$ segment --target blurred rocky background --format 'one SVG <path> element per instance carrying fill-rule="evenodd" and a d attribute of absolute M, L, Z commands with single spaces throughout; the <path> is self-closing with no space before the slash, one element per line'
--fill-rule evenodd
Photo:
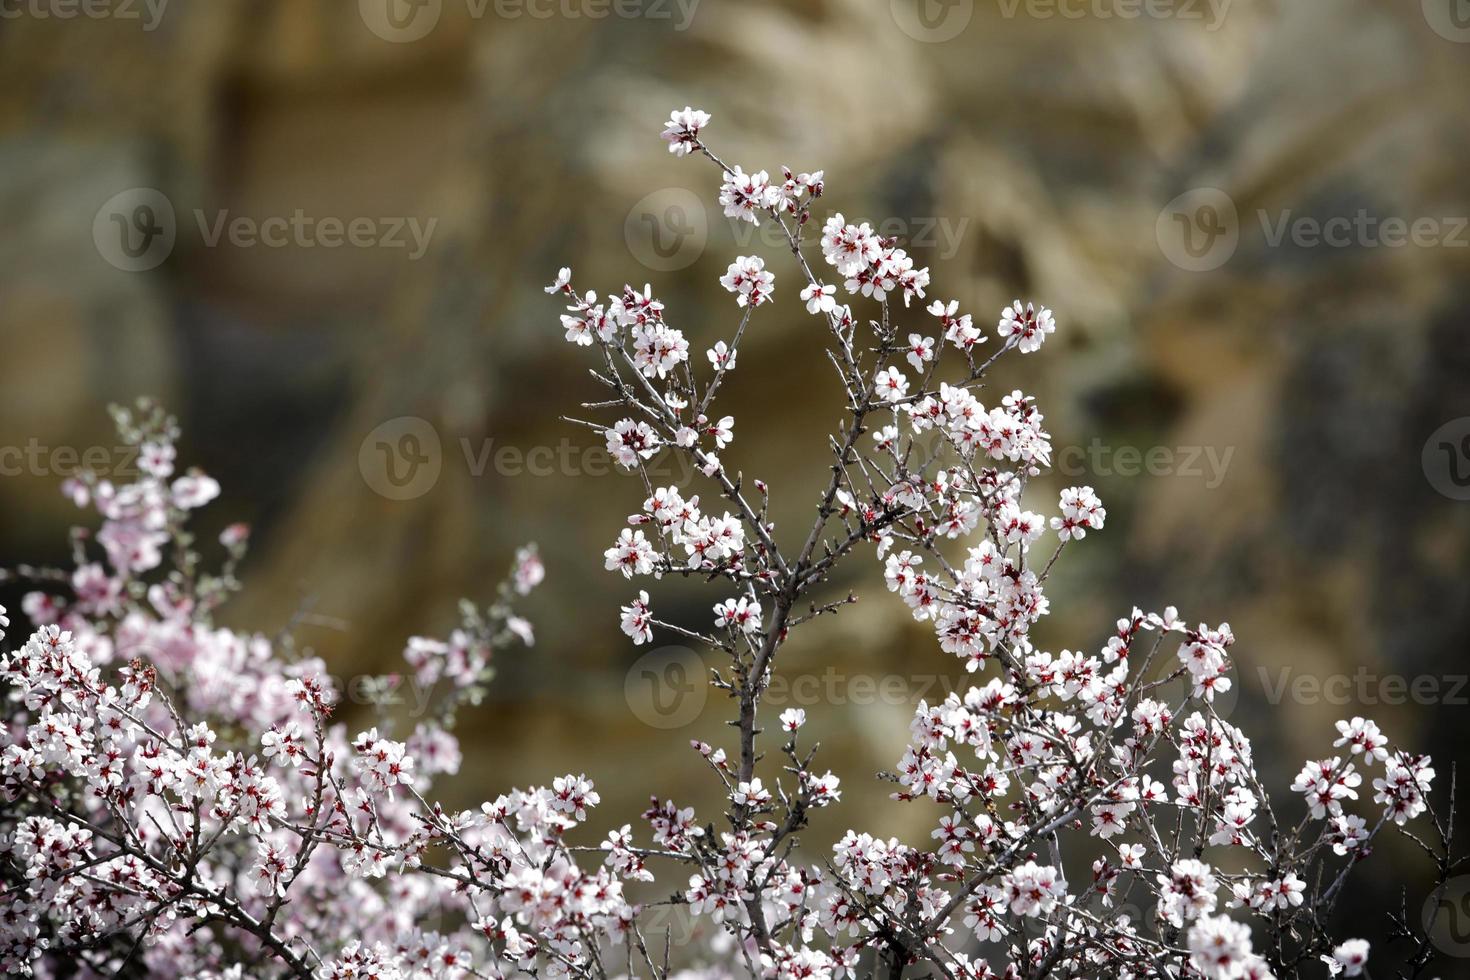
<path fill-rule="evenodd" d="M 557 419 L 597 393 L 541 287 L 568 263 L 584 289 L 651 283 L 699 351 L 734 329 L 735 306 L 715 281 L 735 253 L 764 253 L 777 273 L 777 303 L 756 319 L 724 397 L 739 436 L 726 462 L 771 484 L 779 539 L 805 536 L 839 402 L 781 249 L 720 216 L 712 167 L 666 154 L 657 132 L 672 106 L 711 111 L 710 142 L 747 169 L 826 169 L 826 211 L 887 224 L 935 274 L 931 297 L 955 298 L 985 324 L 1015 295 L 1053 306 L 1061 329 L 1038 356 L 1003 364 L 995 383 L 1040 395 L 1063 469 L 1032 501 L 1039 509 L 1060 485 L 1093 483 L 1109 508 L 1108 529 L 1071 550 L 1055 575 L 1045 643 L 1093 651 L 1134 604 L 1234 626 L 1242 676 L 1232 708 L 1282 792 L 1304 758 L 1329 755 L 1335 718 L 1369 713 L 1397 738 L 1435 753 L 1444 794 L 1470 718 L 1470 229 L 1470 3 L 1458 0 L 366 0 L 0 0 L 0 464 L 0 561 L 63 562 L 74 512 L 56 486 L 90 446 L 116 462 L 105 405 L 153 393 L 181 416 L 185 456 L 226 487 L 203 520 L 254 525 L 246 593 L 228 609 L 229 625 L 273 633 L 289 624 L 344 677 L 395 670 L 404 638 L 452 629 L 457 596 L 487 598 L 520 542 L 540 542 L 549 581 L 526 605 L 539 634 L 533 651 L 504 659 L 494 699 L 464 718 L 465 776 L 447 792 L 460 804 L 571 769 L 597 778 L 609 821 L 635 821 L 649 791 L 692 804 L 712 799 L 687 738 L 723 739 L 724 701 L 685 689 L 672 715 L 650 699 L 640 655 L 615 629 L 630 584 L 601 570 L 601 555 L 643 489 L 608 470 L 597 438 Z M 883 591 L 869 559 L 832 589 L 854 588 L 866 601 L 796 636 L 780 668 L 788 703 L 805 706 L 849 803 L 807 838 L 822 845 L 850 824 L 920 842 L 933 816 L 924 806 L 878 806 L 888 789 L 870 776 L 897 761 L 913 704 L 965 676 Z M 1427 865 L 1399 845 L 1365 868 L 1349 916 L 1369 936 Z M 665 618 L 702 624 L 717 597 L 706 588 L 669 583 L 653 591 Z M 386 482 L 387 447 L 412 430 L 430 459 L 407 488 Z"/>

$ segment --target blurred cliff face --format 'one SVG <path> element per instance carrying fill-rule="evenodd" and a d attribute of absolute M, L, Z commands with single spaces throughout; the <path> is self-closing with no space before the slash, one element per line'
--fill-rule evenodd
<path fill-rule="evenodd" d="M 778 533 L 804 534 L 838 397 L 778 246 L 720 216 L 711 170 L 670 158 L 656 136 L 669 108 L 691 104 L 712 112 L 711 141 L 747 169 L 826 169 L 826 210 L 884 223 L 935 276 L 931 297 L 956 298 L 982 322 L 1017 295 L 1054 307 L 1061 329 L 1042 353 L 1003 370 L 1001 383 L 1039 394 L 1059 451 L 1055 487 L 1091 482 L 1110 508 L 1109 527 L 1060 567 L 1044 636 L 1057 647 L 1096 648 L 1131 605 L 1178 604 L 1188 618 L 1233 622 L 1243 667 L 1236 713 L 1253 719 L 1284 782 L 1341 716 L 1370 713 L 1403 740 L 1460 759 L 1470 618 L 1470 385 L 1470 184 L 1469 23 L 1462 0 L 1214 0 L 788 1 L 239 0 L 0 0 L 0 193 L 10 225 L 0 244 L 0 554 L 8 564 L 60 558 L 73 514 L 55 487 L 76 462 L 118 466 L 103 406 L 151 392 L 181 415 L 187 456 L 225 484 L 210 519 L 255 524 L 255 552 L 230 624 L 274 633 L 289 623 L 345 675 L 392 669 L 405 636 L 450 628 L 457 595 L 485 596 L 522 540 L 540 541 L 550 577 L 530 608 L 539 644 L 504 670 L 498 700 L 466 720 L 470 793 L 573 768 L 599 777 L 607 809 L 632 817 L 638 805 L 618 777 L 656 770 L 668 795 L 699 798 L 684 738 L 719 738 L 725 705 L 710 697 L 671 725 L 641 709 L 636 652 L 612 628 L 627 584 L 602 572 L 599 555 L 643 490 L 611 472 L 595 436 L 562 421 L 596 390 L 563 342 L 543 286 L 566 263 L 602 292 L 651 281 L 676 323 L 705 347 L 734 328 L 733 307 L 715 280 L 735 254 L 764 253 L 777 273 L 777 304 L 758 320 L 725 396 L 740 438 L 728 463 L 771 483 Z M 867 564 L 844 582 L 868 600 L 789 647 L 791 703 L 807 706 L 855 803 L 885 795 L 866 775 L 894 763 L 913 701 L 960 680 L 956 665 L 903 623 Z M 660 605 L 674 619 L 702 620 L 717 596 L 672 584 Z"/>

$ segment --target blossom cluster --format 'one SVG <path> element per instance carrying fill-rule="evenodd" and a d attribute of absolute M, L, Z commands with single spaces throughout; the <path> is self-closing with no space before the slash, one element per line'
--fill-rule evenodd
<path fill-rule="evenodd" d="M 218 484 L 201 473 L 173 474 L 177 428 L 158 408 L 146 403 L 116 414 L 122 439 L 140 448 L 138 480 L 121 485 L 84 475 L 63 488 L 76 504 L 95 508 L 102 524 L 95 534 L 78 533 L 75 569 L 27 569 L 37 587 L 20 604 L 34 631 L 15 648 L 0 647 L 0 686 L 7 708 L 0 740 L 0 971 L 7 976 L 111 976 L 139 971 L 157 977 L 296 976 L 466 976 L 503 962 L 502 973 L 580 939 L 528 938 L 539 931 L 537 907 L 505 892 L 506 880 L 541 881 L 534 847 L 559 849 L 562 831 L 584 819 L 597 796 L 578 782 L 512 793 L 479 813 L 450 815 L 424 802 L 436 776 L 457 772 L 461 756 L 452 728 L 455 710 L 490 678 L 494 651 L 531 642 L 531 628 L 511 607 L 545 578 L 536 549 L 522 549 L 496 602 L 484 609 L 465 604 L 461 626 L 448 641 L 412 639 L 403 656 L 435 699 L 433 712 L 402 737 L 391 735 L 392 717 L 352 738 L 335 713 L 341 699 L 323 661 L 297 649 L 290 638 L 238 633 L 213 625 L 212 613 L 238 586 L 233 570 L 245 553 L 248 531 L 232 525 L 220 536 L 221 567 L 208 572 L 208 550 L 189 530 L 190 515 L 218 495 Z M 610 872 L 592 871 L 601 894 L 576 901 L 611 925 L 627 913 Z M 453 870 L 413 874 L 450 833 L 479 847 Z M 573 893 L 587 886 L 569 855 L 550 882 Z M 458 878 L 489 875 L 484 892 L 471 893 Z M 0 608 L 0 643 L 11 622 Z M 555 889 L 536 884 L 550 902 Z"/>
<path fill-rule="evenodd" d="M 803 306 L 821 331 L 845 415 L 830 442 L 832 470 L 806 534 L 778 541 L 768 485 L 730 465 L 736 420 L 714 408 L 758 312 L 780 301 L 763 256 L 738 256 L 720 281 L 736 298 L 739 322 L 700 357 L 651 287 L 582 292 L 564 267 L 551 284 L 565 341 L 594 354 L 606 419 L 583 421 L 641 486 L 632 512 L 602 553 L 606 570 L 640 586 L 620 612 L 621 631 L 637 646 L 661 632 L 709 647 L 733 712 L 729 744 L 690 743 L 690 762 L 718 787 L 722 813 L 654 797 L 639 821 L 589 827 L 602 797 L 581 772 L 458 810 L 438 801 L 435 781 L 460 769 L 454 718 L 482 698 L 497 652 L 535 639 L 513 605 L 546 575 L 535 549 L 523 549 L 491 606 L 461 605 L 461 626 L 445 639 L 412 637 L 402 655 L 417 681 L 439 692 L 433 709 L 409 733 L 390 714 L 348 727 L 325 662 L 280 637 L 217 628 L 213 613 L 234 591 L 249 532 L 235 525 L 220 536 L 217 570 L 189 528 L 191 514 L 218 496 L 218 484 L 196 471 L 175 475 L 177 426 L 153 405 L 116 413 L 121 437 L 140 449 L 144 473 L 126 486 L 83 476 L 65 491 L 102 520 L 96 535 L 78 533 L 74 570 L 29 570 L 38 587 L 21 604 L 33 630 L 20 646 L 0 648 L 7 723 L 0 733 L 0 964 L 6 975 L 379 978 L 618 977 L 807 980 L 915 973 L 955 980 L 1081 977 L 1250 979 L 1364 975 L 1374 950 L 1330 927 L 1348 875 L 1383 833 L 1400 831 L 1448 868 L 1448 833 L 1429 806 L 1435 770 L 1360 716 L 1339 722 L 1332 757 L 1307 761 L 1286 800 L 1268 798 L 1247 735 L 1220 715 L 1218 697 L 1231 687 L 1233 630 L 1135 608 L 1089 651 L 1044 649 L 1032 634 L 1051 609 L 1046 583 L 1063 552 L 1106 528 L 1107 510 L 1091 486 L 1063 487 L 1032 503 L 1051 471 L 1052 440 L 1035 399 L 1018 390 L 987 396 L 989 371 L 1002 355 L 1035 353 L 1058 326 L 1051 310 L 1018 300 L 999 312 L 992 341 L 956 301 L 930 303 L 925 328 L 896 323 L 931 280 L 899 243 L 839 214 L 812 220 L 826 189 L 824 172 L 749 170 L 723 162 L 703 140 L 711 115 L 689 107 L 673 113 L 662 134 L 675 156 L 707 159 L 723 176 L 718 200 L 732 218 L 772 224 L 790 247 Z M 789 634 L 856 601 L 825 590 L 839 563 L 870 553 L 890 593 L 976 683 L 914 711 L 905 748 L 885 777 L 929 832 L 907 840 L 849 828 L 827 854 L 802 848 L 800 836 L 820 811 L 841 810 L 842 779 L 817 767 L 802 708 L 769 718 L 762 705 Z M 699 578 L 714 588 L 699 617 L 658 618 L 649 590 L 664 576 Z M 671 905 L 706 928 L 676 954 L 653 934 L 652 909 Z M 661 453 L 682 454 L 707 481 L 702 490 L 656 485 L 648 464 Z M 1406 828 L 1430 821 L 1443 852 Z M 818 252 L 847 292 L 816 278 Z"/>
<path fill-rule="evenodd" d="M 823 220 L 813 248 L 840 283 L 823 282 L 806 253 L 814 206 L 827 190 L 822 171 L 784 176 L 724 162 L 703 139 L 712 117 L 688 108 L 673 114 L 663 135 L 678 156 L 703 156 L 722 173 L 719 201 L 731 219 L 774 223 L 795 259 L 800 304 L 821 322 L 848 419 L 831 438 L 834 474 L 800 550 L 779 546 L 768 516 L 771 490 L 725 463 L 736 422 L 712 409 L 758 309 L 778 300 L 776 277 L 763 256 L 737 256 L 719 282 L 737 298 L 739 323 L 707 349 L 708 377 L 681 355 L 677 371 L 649 371 L 636 323 L 597 317 L 596 293 L 578 291 L 567 268 L 546 290 L 567 300 L 571 317 L 607 325 L 570 339 L 599 350 L 598 378 L 621 419 L 586 422 L 648 492 L 604 556 L 606 568 L 630 579 L 698 575 L 725 589 L 707 622 L 659 619 L 647 587 L 622 608 L 621 629 L 638 645 L 662 631 L 706 644 L 727 662 L 711 681 L 736 703 L 734 747 L 694 745 L 728 796 L 727 829 L 717 832 L 672 803 L 654 806 L 652 844 L 663 860 L 695 866 L 682 898 L 691 912 L 720 926 L 729 941 L 721 970 L 738 960 L 753 976 L 838 977 L 922 963 L 945 977 L 1119 976 L 1288 977 L 1315 963 L 1351 977 L 1364 971 L 1367 943 L 1333 938 L 1326 924 L 1349 872 L 1385 826 L 1402 826 L 1426 813 L 1434 773 L 1427 759 L 1391 748 L 1371 720 L 1340 722 L 1342 757 L 1309 763 L 1293 786 L 1304 802 L 1295 831 L 1264 793 L 1247 735 L 1218 714 L 1216 700 L 1233 685 L 1230 625 L 1188 625 L 1175 610 L 1131 611 L 1093 653 L 1038 649 L 1032 630 L 1051 610 L 1045 584 L 1063 549 L 1105 529 L 1107 510 L 1091 486 L 1063 487 L 1051 512 L 1033 509 L 1031 485 L 1049 476 L 1053 445 L 1036 400 L 1019 390 L 982 403 L 982 381 L 1001 355 L 1036 353 L 1058 327 L 1051 308 L 1018 300 L 1001 309 L 991 337 L 955 300 L 929 303 L 937 330 L 900 329 L 895 318 L 932 284 L 898 242 L 836 212 Z M 797 746 L 805 711 L 780 715 L 785 776 L 760 773 L 760 702 L 789 631 L 851 602 L 812 597 L 836 565 L 865 545 L 873 547 L 887 587 L 981 683 L 916 710 L 909 744 L 892 773 L 896 799 L 938 806 L 927 847 L 850 830 L 826 862 L 800 863 L 788 843 L 837 793 L 836 777 L 812 770 L 814 751 Z M 685 454 L 709 481 L 708 494 L 654 483 L 647 463 L 660 453 Z M 650 288 L 626 287 L 646 319 L 687 347 Z M 1371 805 L 1354 812 L 1361 767 L 1382 764 Z M 1140 916 L 1116 914 L 1123 905 L 1148 909 Z M 1069 881 L 1090 862 L 1090 881 Z"/>

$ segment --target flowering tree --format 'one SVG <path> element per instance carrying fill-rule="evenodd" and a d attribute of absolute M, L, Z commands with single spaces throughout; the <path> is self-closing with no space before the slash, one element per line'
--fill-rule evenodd
<path fill-rule="evenodd" d="M 451 729 L 457 708 L 476 700 L 492 676 L 492 652 L 533 638 L 510 604 L 541 581 L 544 571 L 534 548 L 523 548 L 496 602 L 484 609 L 462 604 L 463 625 L 447 642 L 414 638 L 403 653 L 418 682 L 434 692 L 426 717 L 404 741 L 395 741 L 375 728 L 351 738 L 331 717 L 340 695 L 320 659 L 297 652 L 288 633 L 276 640 L 214 628 L 212 614 L 238 586 L 234 571 L 247 546 L 247 528 L 233 525 L 220 536 L 224 564 L 212 573 L 187 524 L 191 513 L 219 495 L 219 484 L 195 470 L 174 478 L 176 426 L 158 407 L 142 402 L 137 411 L 115 411 L 121 437 L 138 451 L 140 477 L 124 486 L 86 477 L 64 487 L 79 506 L 94 506 L 103 520 L 97 534 L 74 533 L 75 570 L 20 569 L 17 576 L 45 587 L 26 596 L 22 610 L 38 627 L 23 646 L 0 654 L 0 677 L 7 703 L 0 753 L 0 972 L 7 976 L 212 976 L 348 975 L 385 943 L 408 969 L 451 975 L 464 951 L 434 930 L 435 922 L 463 922 L 474 913 L 452 877 L 387 875 L 416 867 L 441 815 L 422 796 L 437 774 L 455 772 L 461 759 Z M 9 623 L 0 607 L 0 640 Z"/>
<path fill-rule="evenodd" d="M 771 491 L 721 462 L 735 424 L 713 408 L 758 309 L 774 300 L 776 279 L 759 256 L 737 257 L 720 281 L 734 296 L 739 322 L 699 369 L 650 288 L 599 296 L 575 289 L 565 268 L 547 291 L 566 301 L 565 339 L 590 350 L 608 420 L 588 420 L 622 466 L 642 479 L 644 501 L 605 553 L 606 567 L 627 577 L 694 576 L 718 586 L 706 624 L 664 622 L 645 589 L 622 608 L 621 629 L 638 645 L 663 630 L 716 651 L 710 680 L 735 705 L 731 745 L 692 744 L 728 804 L 718 816 L 655 798 L 637 835 L 629 823 L 591 837 L 583 827 L 600 798 L 586 777 L 570 775 L 454 813 L 433 802 L 432 779 L 458 767 L 452 717 L 487 680 L 491 652 L 531 636 L 510 605 L 542 578 L 534 551 L 523 551 L 498 601 L 484 612 L 466 605 L 463 628 L 446 642 L 413 639 L 404 654 L 422 682 L 448 681 L 440 712 L 401 741 L 382 725 L 348 740 L 321 663 L 281 642 L 214 629 L 210 614 L 234 588 L 244 531 L 226 532 L 224 570 L 208 575 L 185 522 L 219 487 L 197 472 L 172 480 L 174 424 L 155 409 L 118 415 L 124 436 L 141 447 L 145 473 L 134 485 L 76 482 L 68 491 L 101 512 L 102 563 L 79 534 L 75 572 L 22 571 L 50 587 L 25 601 L 36 632 L 0 662 L 11 705 L 0 764 L 6 815 L 0 819 L 0 964 L 9 972 L 111 974 L 362 977 L 671 976 L 670 936 L 654 933 L 649 908 L 673 905 L 714 926 L 716 940 L 681 957 L 712 977 L 926 976 L 1248 978 L 1367 974 L 1368 943 L 1333 935 L 1333 918 L 1349 873 L 1382 833 L 1398 831 L 1426 851 L 1443 885 L 1451 871 L 1450 826 L 1429 811 L 1430 760 L 1393 746 L 1370 719 L 1341 720 L 1328 758 L 1307 762 L 1291 788 L 1301 800 L 1273 805 L 1260 781 L 1246 736 L 1218 715 L 1214 698 L 1231 685 L 1230 627 L 1186 626 L 1173 609 L 1125 616 L 1097 654 L 1036 649 L 1030 630 L 1050 609 L 1043 587 L 1063 550 L 1104 526 L 1106 512 L 1091 487 L 1067 488 L 1050 518 L 1024 508 L 1027 484 L 1050 466 L 1050 440 L 1035 402 L 1017 390 L 987 408 L 976 392 L 1001 355 L 1036 353 L 1056 327 L 1051 310 L 1017 302 L 1001 312 L 992 340 L 956 302 L 931 302 L 925 327 L 898 326 L 930 279 L 896 243 L 836 214 L 807 236 L 824 175 L 750 173 L 722 161 L 703 142 L 707 113 L 675 111 L 663 134 L 673 154 L 706 157 L 724 176 L 719 199 L 730 218 L 774 224 L 788 245 L 806 309 L 823 332 L 845 415 L 809 531 L 779 545 L 768 515 Z M 891 590 L 983 684 L 916 709 L 909 744 L 892 775 L 895 800 L 927 807 L 931 839 L 911 844 L 850 830 L 827 856 L 798 851 L 798 834 L 842 792 L 801 739 L 804 711 L 762 715 L 762 701 L 789 633 L 855 601 L 824 591 L 835 566 L 872 546 Z M 646 464 L 660 452 L 685 453 L 709 483 L 705 497 L 654 484 Z M 1432 957 L 1418 936 L 1403 975 L 1418 976 Z M 817 276 L 817 253 L 841 287 Z"/>

